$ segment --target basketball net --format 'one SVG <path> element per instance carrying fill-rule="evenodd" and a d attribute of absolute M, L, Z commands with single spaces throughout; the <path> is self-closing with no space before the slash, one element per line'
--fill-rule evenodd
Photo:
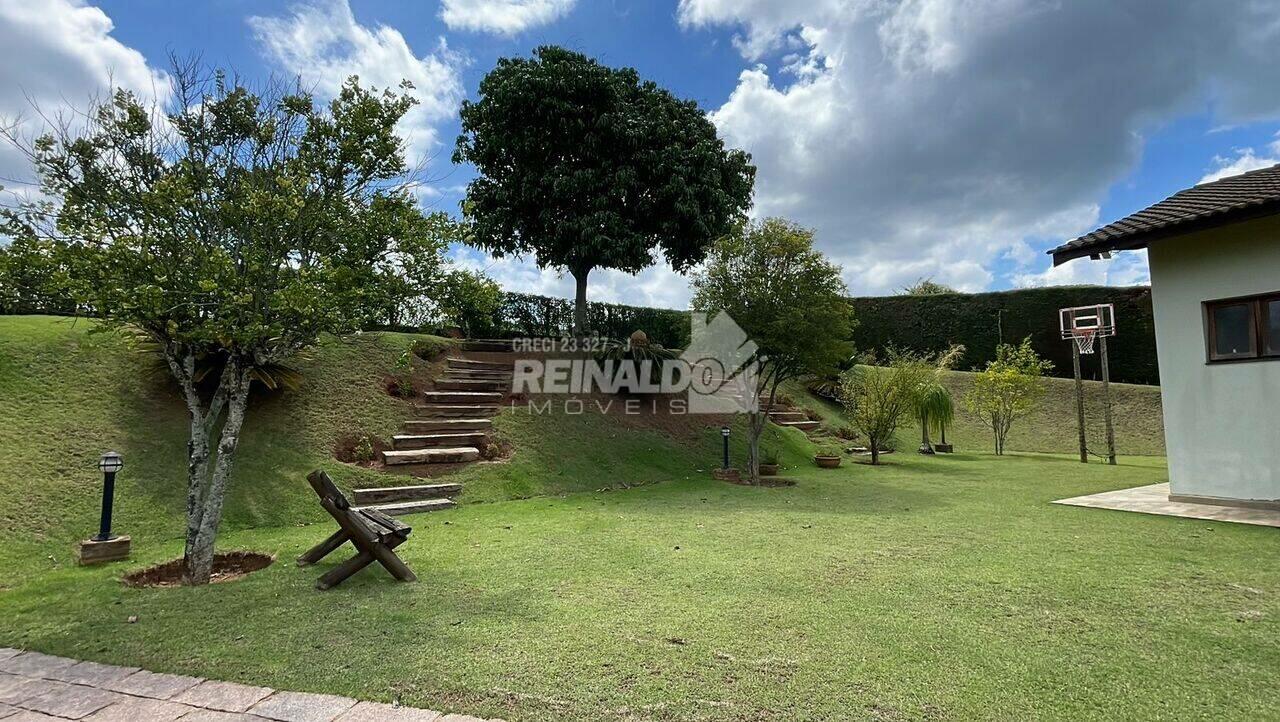
<path fill-rule="evenodd" d="M 1080 354 L 1094 354 L 1094 344 L 1097 334 L 1097 329 L 1082 329 L 1075 329 L 1072 333 L 1072 337 Z"/>

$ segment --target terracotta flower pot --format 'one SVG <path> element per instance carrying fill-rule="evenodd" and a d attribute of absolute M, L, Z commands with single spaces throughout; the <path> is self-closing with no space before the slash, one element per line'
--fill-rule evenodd
<path fill-rule="evenodd" d="M 776 476 L 779 470 L 779 464 L 769 464 L 761 463 L 759 466 L 759 472 L 761 476 Z"/>
<path fill-rule="evenodd" d="M 836 468 L 840 466 L 842 458 L 839 456 L 815 456 L 814 460 L 817 465 L 822 468 Z"/>

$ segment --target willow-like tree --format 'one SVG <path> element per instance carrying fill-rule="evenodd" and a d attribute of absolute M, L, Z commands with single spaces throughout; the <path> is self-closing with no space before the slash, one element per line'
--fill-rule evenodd
<path fill-rule="evenodd" d="M 576 281 L 574 332 L 581 336 L 586 330 L 588 273 L 599 267 L 636 273 L 657 262 L 659 254 L 679 272 L 703 260 L 708 245 L 731 230 L 750 207 L 755 170 L 745 152 L 726 148 L 712 124 L 694 102 L 679 99 L 650 81 L 643 81 L 633 68 L 609 68 L 583 55 L 558 47 L 539 47 L 531 58 L 503 58 L 481 82 L 478 101 L 462 103 L 461 130 L 453 157 L 455 163 L 471 162 L 479 174 L 469 185 L 463 211 L 471 225 L 471 243 L 497 256 L 532 253 L 540 267 L 566 270 Z"/>
<path fill-rule="evenodd" d="M 159 109 L 122 90 L 84 112 L 76 127 L 60 123 L 51 133 L 29 141 L 9 129 L 7 138 L 31 157 L 43 194 L 57 202 L 32 202 L 5 213 L 3 233 L 54 240 L 88 261 L 77 268 L 77 293 L 104 325 L 138 331 L 161 351 L 190 411 L 183 579 L 191 585 L 210 581 L 215 541 L 254 378 L 317 341 L 322 333 L 346 333 L 375 321 L 402 295 L 417 292 L 438 269 L 443 244 L 405 186 L 409 171 L 394 126 L 414 102 L 405 92 L 373 92 L 351 78 L 328 105 L 317 105 L 307 93 L 275 87 L 258 92 L 194 64 L 174 67 L 172 101 Z M 201 383 L 202 369 L 217 368 L 210 383 Z"/>
<path fill-rule="evenodd" d="M 759 440 L 781 384 L 802 374 L 830 375 L 852 354 L 851 336 L 855 321 L 840 270 L 813 247 L 813 232 L 783 219 L 771 218 L 744 225 L 715 244 L 705 265 L 693 275 L 693 309 L 712 315 L 725 311 L 757 346 L 753 388 L 747 390 L 762 402 L 748 416 L 748 472 L 753 483 L 758 483 L 760 458 Z"/>

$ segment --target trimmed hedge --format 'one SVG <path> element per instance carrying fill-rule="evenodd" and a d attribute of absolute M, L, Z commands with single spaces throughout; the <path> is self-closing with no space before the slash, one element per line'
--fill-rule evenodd
<path fill-rule="evenodd" d="M 941 352 L 955 342 L 967 347 L 959 369 L 979 369 L 995 357 L 996 344 L 1016 342 L 1029 335 L 1036 352 L 1054 363 L 1054 376 L 1071 377 L 1071 342 L 1059 338 L 1058 308 L 1105 303 L 1114 303 L 1119 334 L 1108 342 L 1112 381 L 1156 385 L 1159 381 L 1150 291 L 1148 287 L 1071 286 L 1039 288 L 986 293 L 913 296 L 860 297 L 852 299 L 858 324 L 852 339 L 857 349 L 882 355 L 890 345 L 922 352 Z M 589 304 L 589 325 L 596 334 L 623 339 L 636 330 L 644 330 L 651 339 L 669 348 L 682 348 L 688 343 L 689 327 L 688 312 L 593 302 Z M 569 334 L 572 325 L 573 301 L 521 293 L 507 293 L 496 323 L 498 336 L 560 337 Z M 1082 372 L 1087 380 L 1100 377 L 1097 354 L 1083 357 Z"/>
<path fill-rule="evenodd" d="M 955 342 L 967 347 L 959 368 L 980 368 L 995 357 L 995 349 L 1000 340 L 1010 344 L 1030 335 L 1036 352 L 1054 363 L 1053 376 L 1072 377 L 1072 342 L 1060 338 L 1057 313 L 1060 308 L 1107 303 L 1115 305 L 1117 336 L 1109 339 L 1108 348 L 1112 381 L 1158 385 L 1159 381 L 1150 289 L 1146 287 L 1071 286 L 1039 288 L 987 293 L 916 296 L 863 297 L 853 299 L 858 326 L 852 337 L 859 351 L 873 350 L 880 354 L 890 345 L 922 352 L 942 351 Z M 1087 379 L 1100 378 L 1099 356 L 1082 356 L 1082 375 Z"/>
<path fill-rule="evenodd" d="M 685 311 L 596 302 L 588 302 L 588 328 L 597 335 L 619 339 L 626 338 L 636 330 L 643 330 L 652 341 L 669 348 L 684 348 L 689 341 L 690 329 L 689 313 Z M 573 318 L 574 304 L 572 300 L 520 293 L 507 292 L 504 296 L 494 327 L 497 337 L 565 337 L 571 334 Z"/>

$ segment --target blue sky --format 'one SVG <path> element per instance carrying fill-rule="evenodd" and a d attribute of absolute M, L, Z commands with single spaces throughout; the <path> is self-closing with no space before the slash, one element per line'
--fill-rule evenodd
<path fill-rule="evenodd" d="M 1143 254 L 1123 254 L 1111 263 L 1079 261 L 1051 270 L 1043 250 L 1216 174 L 1280 163 L 1280 87 L 1269 71 L 1280 57 L 1280 9 L 1261 3 L 1174 3 L 1153 19 L 1139 1 L 959 0 L 671 0 L 423 0 L 418 2 L 213 0 L 176 5 L 162 0 L 0 0 L 0 114 L 13 115 L 30 96 L 56 106 L 112 80 L 137 87 L 162 83 L 168 53 L 195 54 L 254 79 L 298 73 L 322 95 L 348 72 L 384 85 L 411 76 L 424 102 L 406 129 L 413 151 L 428 155 L 429 206 L 454 213 L 471 170 L 449 164 L 459 100 L 473 96 L 481 78 L 500 56 L 527 54 L 539 44 L 562 44 L 614 65 L 627 65 L 705 108 L 728 142 L 753 152 L 760 169 L 755 212 L 785 215 L 816 229 L 819 247 L 845 267 L 845 278 L 854 293 L 888 293 L 922 276 L 970 290 L 1071 282 L 1138 283 L 1147 280 Z M 687 282 L 657 266 L 637 277 L 598 271 L 592 278 L 592 298 L 676 307 L 687 302 Z M 491 260 L 470 249 L 454 249 L 459 264 L 485 269 L 508 288 L 571 296 L 569 281 L 526 260 Z"/>

